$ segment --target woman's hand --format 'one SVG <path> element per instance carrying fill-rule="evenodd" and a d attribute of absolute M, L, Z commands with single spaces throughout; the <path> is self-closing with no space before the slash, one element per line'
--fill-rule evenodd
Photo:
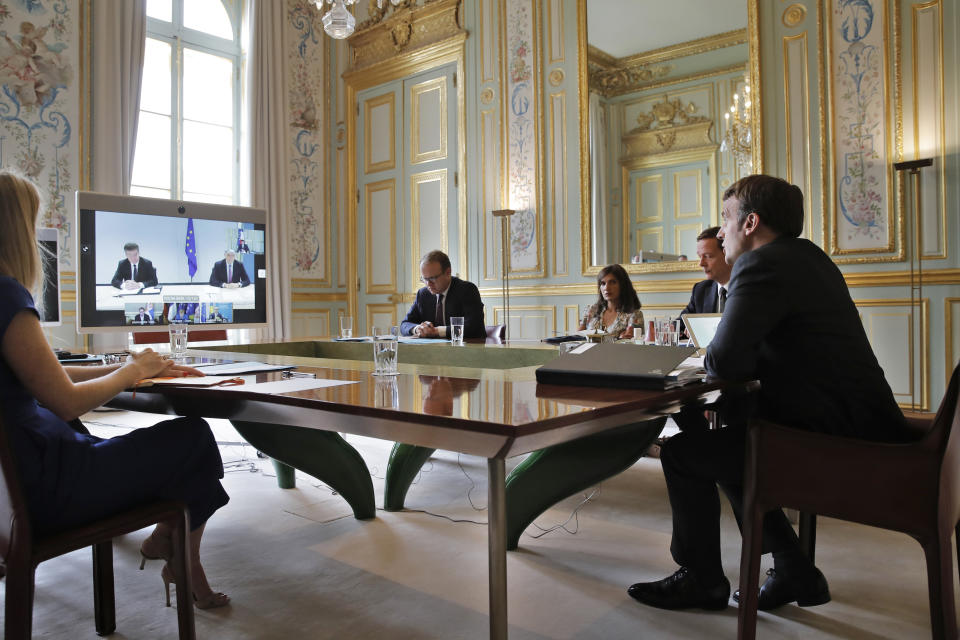
<path fill-rule="evenodd" d="M 170 375 L 167 372 L 175 363 L 149 348 L 137 353 L 131 352 L 128 356 L 126 362 L 125 367 L 133 368 L 137 373 L 137 380 Z"/>
<path fill-rule="evenodd" d="M 169 367 L 165 373 L 165 375 L 175 377 L 193 377 L 206 376 L 201 370 L 184 365 L 173 364 L 173 365 Z"/>

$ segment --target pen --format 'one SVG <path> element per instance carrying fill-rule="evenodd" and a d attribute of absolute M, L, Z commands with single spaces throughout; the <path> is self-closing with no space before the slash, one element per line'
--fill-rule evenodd
<path fill-rule="evenodd" d="M 304 372 L 292 370 L 286 370 L 281 373 L 282 377 L 291 378 L 316 378 L 316 374 L 311 372 Z"/>

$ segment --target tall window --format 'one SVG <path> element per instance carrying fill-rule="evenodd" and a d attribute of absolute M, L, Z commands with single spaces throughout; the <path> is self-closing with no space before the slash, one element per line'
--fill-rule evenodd
<path fill-rule="evenodd" d="M 240 0 L 147 0 L 147 30 L 138 127 L 131 191 L 132 195 L 232 204 L 239 203 L 240 95 Z"/>

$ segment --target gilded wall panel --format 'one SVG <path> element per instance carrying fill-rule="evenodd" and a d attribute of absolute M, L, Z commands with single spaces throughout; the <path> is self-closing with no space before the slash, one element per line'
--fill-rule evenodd
<path fill-rule="evenodd" d="M 501 306 L 493 305 L 493 324 L 507 324 L 507 335 L 512 339 L 539 339 L 545 336 L 553 335 L 556 327 L 556 307 L 552 305 L 518 305 L 510 304 L 510 318 L 505 318 L 505 309 Z"/>
<path fill-rule="evenodd" d="M 960 297 L 948 297 L 944 299 L 945 313 L 945 380 L 949 381 L 953 371 L 960 359 Z"/>
<path fill-rule="evenodd" d="M 785 118 L 786 154 L 786 180 L 801 187 L 807 196 L 804 200 L 804 237 L 812 238 L 812 213 L 810 194 L 812 194 L 811 157 L 811 130 L 809 118 L 809 82 L 807 32 L 783 38 L 783 64 L 784 70 L 783 81 Z"/>
<path fill-rule="evenodd" d="M 411 255 L 415 258 L 410 261 L 413 268 L 410 281 L 416 287 L 420 277 L 419 258 L 425 253 L 424 248 L 439 248 L 446 253 L 449 252 L 447 197 L 447 189 L 448 177 L 446 168 L 419 173 L 410 176 L 411 248 Z"/>
<path fill-rule="evenodd" d="M 446 77 L 442 76 L 410 87 L 410 101 L 412 112 L 409 117 L 410 127 L 410 161 L 412 165 L 447 158 L 447 115 Z"/>
<path fill-rule="evenodd" d="M 331 337 L 330 322 L 330 309 L 319 310 L 294 308 L 292 311 L 291 326 L 293 335 L 299 338 L 327 338 Z"/>
<path fill-rule="evenodd" d="M 489 212 L 500 208 L 499 167 L 499 135 L 497 115 L 493 109 L 486 109 L 480 111 L 480 170 L 481 196 L 482 268 L 483 280 L 498 280 L 500 276 L 500 225 Z"/>
<path fill-rule="evenodd" d="M 365 174 L 388 170 L 396 169 L 396 133 L 394 128 L 396 120 L 395 115 L 395 95 L 392 91 L 364 101 L 364 169 Z"/>
<path fill-rule="evenodd" d="M 548 148 L 547 153 L 550 160 L 550 169 L 552 201 L 551 213 L 552 217 L 554 267 L 554 275 L 567 275 L 569 270 L 569 261 L 567 237 L 568 225 L 567 192 L 567 146 L 566 93 L 551 93 L 548 126 L 551 133 L 548 137 Z"/>
<path fill-rule="evenodd" d="M 560 63 L 564 61 L 565 54 L 564 47 L 565 38 L 564 29 L 564 4 L 563 0 L 548 0 L 546 7 L 547 17 L 547 30 L 549 42 L 549 53 L 548 64 Z"/>
<path fill-rule="evenodd" d="M 923 411 L 929 408 L 930 369 L 929 318 L 929 299 L 923 299 L 911 316 L 910 299 L 854 300 L 861 315 L 869 341 L 900 406 L 910 406 L 912 401 L 916 402 Z"/>
<path fill-rule="evenodd" d="M 498 0 L 476 0 L 479 4 L 479 23 L 478 28 L 479 52 L 481 71 L 481 81 L 485 83 L 496 80 L 497 76 L 498 66 L 496 39 L 497 35 L 497 6 Z"/>
<path fill-rule="evenodd" d="M 395 326 L 399 324 L 398 317 L 397 305 L 393 304 L 367 304 L 365 312 L 366 322 L 365 326 L 370 331 L 374 327 Z"/>
<path fill-rule="evenodd" d="M 394 293 L 397 289 L 397 254 L 396 235 L 397 231 L 396 216 L 396 187 L 395 180 L 389 179 L 382 181 L 368 184 L 364 186 L 365 226 L 365 241 L 366 265 L 365 292 L 369 294 L 378 293 Z"/>
<path fill-rule="evenodd" d="M 564 317 L 564 332 L 568 334 L 578 330 L 580 322 L 579 305 L 564 305 L 563 309 Z"/>

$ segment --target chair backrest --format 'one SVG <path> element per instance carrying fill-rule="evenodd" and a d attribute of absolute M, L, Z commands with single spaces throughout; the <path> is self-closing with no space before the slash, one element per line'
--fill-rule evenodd
<path fill-rule="evenodd" d="M 960 394 L 960 363 L 955 368 L 930 432 L 935 442 L 939 440 L 944 448 L 940 471 L 939 502 L 939 514 L 942 522 L 945 518 L 955 525 L 960 519 L 960 403 L 957 398 Z"/>
<path fill-rule="evenodd" d="M 486 334 L 487 338 L 499 339 L 503 340 L 506 336 L 506 324 L 500 324 L 496 325 L 485 325 Z"/>
<path fill-rule="evenodd" d="M 227 333 L 225 329 L 213 330 L 195 330 L 191 328 L 188 335 L 190 342 L 227 340 Z M 133 333 L 133 338 L 134 344 L 146 344 L 165 343 L 169 341 L 169 335 L 167 331 L 152 331 L 148 332 L 137 332 Z"/>
<path fill-rule="evenodd" d="M 15 554 L 23 553 L 29 556 L 32 533 L 26 501 L 7 434 L 6 426 L 0 417 L 0 559 L 5 567 Z"/>

